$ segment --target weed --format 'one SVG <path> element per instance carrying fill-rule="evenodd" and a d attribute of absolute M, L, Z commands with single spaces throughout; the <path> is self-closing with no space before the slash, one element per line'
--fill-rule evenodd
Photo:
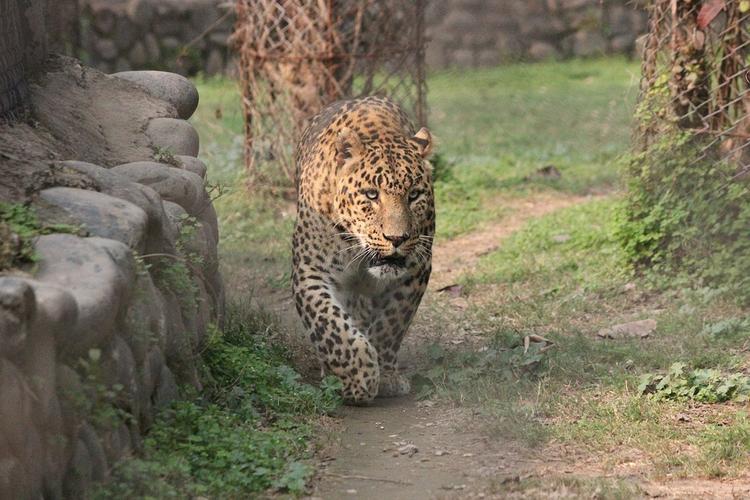
<path fill-rule="evenodd" d="M 180 306 L 186 311 L 190 311 L 196 306 L 199 292 L 192 273 L 187 263 L 179 257 L 165 256 L 159 256 L 158 261 L 152 265 L 151 270 L 156 285 L 159 289 L 171 292 L 177 296 L 180 302 Z"/>
<path fill-rule="evenodd" d="M 194 216 L 183 215 L 178 224 L 179 232 L 175 243 L 176 255 L 164 254 L 150 254 L 139 256 L 138 259 L 142 262 L 146 259 L 154 259 L 154 263 L 149 263 L 148 268 L 152 274 L 156 285 L 161 289 L 170 291 L 178 297 L 181 307 L 186 311 L 191 310 L 196 307 L 199 295 L 199 291 L 196 281 L 195 272 L 203 263 L 203 257 L 197 252 L 191 250 L 190 244 L 201 225 Z"/>
<path fill-rule="evenodd" d="M 714 403 L 732 400 L 747 401 L 750 396 L 750 377 L 740 372 L 736 372 L 727 374 L 715 369 L 699 369 L 689 370 L 684 363 L 673 363 L 667 373 L 663 375 L 647 373 L 641 376 L 638 389 L 641 394 L 648 394 L 658 399 L 691 400 L 707 403 Z"/>
<path fill-rule="evenodd" d="M 729 317 L 713 323 L 707 324 L 703 329 L 702 334 L 711 338 L 720 338 L 735 337 L 742 334 L 750 334 L 750 317 L 743 318 Z"/>
<path fill-rule="evenodd" d="M 248 498 L 269 490 L 288 492 L 296 496 L 303 493 L 314 469 L 305 462 L 314 451 L 310 444 L 316 429 L 311 422 L 313 417 L 329 413 L 340 405 L 340 381 L 328 377 L 319 388 L 306 384 L 290 366 L 284 348 L 269 344 L 267 334 L 277 328 L 266 314 L 235 304 L 229 308 L 224 331 L 213 329 L 203 353 L 205 390 L 202 396 L 186 393 L 187 399 L 175 403 L 161 414 L 145 438 L 143 456 L 117 464 L 112 473 L 112 480 L 99 488 L 93 498 L 109 498 L 123 495 L 156 498 L 183 498 L 191 496 L 208 496 L 218 498 Z"/>
<path fill-rule="evenodd" d="M 153 153 L 152 158 L 157 162 L 162 163 L 176 167 L 180 168 L 182 165 L 181 161 L 177 158 L 169 147 L 153 146 Z"/>
<path fill-rule="evenodd" d="M 219 198 L 227 194 L 232 190 L 227 185 L 221 182 L 214 181 L 207 179 L 204 182 L 204 188 L 209 199 L 212 204 Z"/>
<path fill-rule="evenodd" d="M 82 232 L 81 227 L 64 224 L 44 224 L 40 222 L 33 208 L 22 204 L 11 204 L 0 202 L 0 271 L 10 268 L 17 265 L 33 263 L 37 260 L 33 247 L 34 239 L 41 235 L 56 233 L 63 233 L 78 234 Z"/>
<path fill-rule="evenodd" d="M 81 376 L 82 392 L 73 394 L 69 393 L 64 394 L 73 404 L 79 415 L 84 416 L 97 428 L 110 429 L 123 422 L 130 422 L 133 417 L 129 412 L 122 407 L 123 392 L 124 388 L 120 383 L 107 383 L 101 360 L 102 353 L 98 348 L 93 348 L 88 351 L 87 356 L 78 359 L 76 368 Z"/>

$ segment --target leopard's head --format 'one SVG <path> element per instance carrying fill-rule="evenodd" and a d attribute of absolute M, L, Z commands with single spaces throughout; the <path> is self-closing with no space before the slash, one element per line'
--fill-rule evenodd
<path fill-rule="evenodd" d="M 432 137 L 425 127 L 412 136 L 379 137 L 376 141 L 363 142 L 357 133 L 347 127 L 340 131 L 336 140 L 337 182 L 335 200 L 336 222 L 354 243 L 358 261 L 369 267 L 374 275 L 379 276 L 385 273 L 395 273 L 415 262 L 429 258 L 434 230 L 435 216 L 431 166 L 427 160 L 432 148 Z"/>

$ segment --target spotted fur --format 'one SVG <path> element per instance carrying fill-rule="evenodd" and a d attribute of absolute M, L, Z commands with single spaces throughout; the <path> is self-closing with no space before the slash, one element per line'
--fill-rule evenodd
<path fill-rule="evenodd" d="M 395 396 L 409 393 L 409 381 L 398 373 L 397 356 L 403 338 L 425 291 L 431 271 L 431 253 L 435 217 L 431 165 L 425 160 L 431 149 L 431 136 L 425 128 L 416 133 L 403 111 L 388 99 L 368 97 L 363 99 L 333 103 L 314 117 L 302 137 L 297 153 L 298 203 L 297 220 L 293 238 L 293 288 L 296 306 L 325 371 L 335 374 L 343 383 L 343 397 L 350 403 L 365 403 L 377 396 Z"/>

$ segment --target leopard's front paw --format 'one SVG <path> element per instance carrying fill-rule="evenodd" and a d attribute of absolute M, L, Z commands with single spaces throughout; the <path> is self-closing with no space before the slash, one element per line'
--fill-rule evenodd
<path fill-rule="evenodd" d="M 392 372 L 388 373 L 382 373 L 380 379 L 378 397 L 394 397 L 403 396 L 409 394 L 411 388 L 409 379 L 397 372 Z"/>

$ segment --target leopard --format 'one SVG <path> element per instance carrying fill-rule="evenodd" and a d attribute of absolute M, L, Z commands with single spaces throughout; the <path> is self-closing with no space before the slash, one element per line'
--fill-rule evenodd
<path fill-rule="evenodd" d="M 331 103 L 310 119 L 299 141 L 296 153 L 297 211 L 292 241 L 292 289 L 296 308 L 315 351 L 323 374 L 334 375 L 341 381 L 341 394 L 346 405 L 369 405 L 377 398 L 404 396 L 410 392 L 409 379 L 399 371 L 398 356 L 401 344 L 419 306 L 429 281 L 435 225 L 433 170 L 429 160 L 433 147 L 432 134 L 425 126 L 416 131 L 403 109 L 395 102 L 385 97 L 370 96 Z"/>

